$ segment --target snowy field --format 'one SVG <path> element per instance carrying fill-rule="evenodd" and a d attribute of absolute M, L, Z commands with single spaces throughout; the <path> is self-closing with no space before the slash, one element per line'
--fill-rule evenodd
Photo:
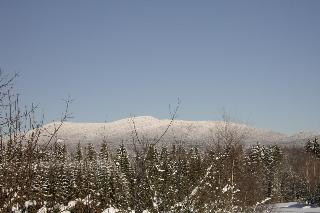
<path fill-rule="evenodd" d="M 313 208 L 313 207 L 301 204 L 299 204 L 296 202 L 290 202 L 288 203 L 284 203 L 272 204 L 268 206 L 268 210 L 266 211 L 267 213 L 272 212 L 277 213 L 294 212 L 308 213 L 320 212 L 320 207 L 316 208 Z"/>

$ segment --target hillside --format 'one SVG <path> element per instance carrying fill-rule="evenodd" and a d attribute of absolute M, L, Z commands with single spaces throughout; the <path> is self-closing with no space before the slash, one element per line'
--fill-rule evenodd
<path fill-rule="evenodd" d="M 121 143 L 128 145 L 132 145 L 132 140 L 135 136 L 132 118 L 127 118 L 116 121 L 107 123 L 78 123 L 68 122 L 64 123 L 58 133 L 57 138 L 65 143 L 69 146 L 73 146 L 79 142 L 84 143 L 92 143 L 96 145 L 100 144 L 102 140 L 106 140 L 111 148 L 117 146 Z M 222 121 L 195 121 L 175 120 L 161 141 L 162 144 L 168 143 L 169 144 L 174 143 L 178 144 L 193 145 L 201 147 L 205 147 L 211 144 L 216 137 L 217 131 L 223 129 L 226 123 Z M 281 133 L 260 129 L 237 123 L 229 123 L 227 127 L 241 135 L 245 135 L 244 139 L 246 146 L 257 142 L 264 144 L 295 145 L 302 145 L 308 138 L 312 138 L 318 134 L 309 132 L 303 132 L 293 135 L 288 135 Z M 162 120 L 149 116 L 134 117 L 134 121 L 139 138 L 145 141 L 153 141 L 158 139 L 168 126 L 171 120 Z M 55 123 L 50 123 L 42 127 L 51 132 L 53 131 Z M 44 133 L 41 137 L 41 141 L 47 140 Z"/>

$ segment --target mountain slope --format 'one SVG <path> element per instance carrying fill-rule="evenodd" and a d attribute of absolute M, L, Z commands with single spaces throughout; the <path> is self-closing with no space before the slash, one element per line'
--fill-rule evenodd
<path fill-rule="evenodd" d="M 68 122 L 64 123 L 58 133 L 57 138 L 68 145 L 73 146 L 79 142 L 84 143 L 92 143 L 96 145 L 100 144 L 104 139 L 108 142 L 110 147 L 115 147 L 122 143 L 126 145 L 132 145 L 132 139 L 136 138 L 134 130 L 134 124 L 139 138 L 139 139 L 145 141 L 154 141 L 158 139 L 168 126 L 171 120 L 162 120 L 147 116 L 139 116 L 141 117 L 129 118 L 107 123 L 76 123 Z M 220 121 L 193 121 L 175 120 L 172 125 L 162 139 L 160 143 L 162 144 L 171 143 L 177 143 L 189 145 L 194 145 L 204 147 L 213 143 L 219 132 L 223 131 L 226 126 L 226 122 Z M 239 135 L 244 136 L 244 142 L 248 145 L 256 143 L 258 141 L 263 144 L 274 144 L 274 143 L 286 145 L 295 144 L 303 144 L 307 138 L 316 136 L 316 133 L 306 133 L 289 136 L 281 133 L 254 128 L 243 124 L 231 123 L 227 123 L 228 129 Z M 51 132 L 54 128 L 54 123 L 50 123 L 42 127 Z M 46 137 L 42 134 L 41 139 L 42 141 L 46 140 Z"/>

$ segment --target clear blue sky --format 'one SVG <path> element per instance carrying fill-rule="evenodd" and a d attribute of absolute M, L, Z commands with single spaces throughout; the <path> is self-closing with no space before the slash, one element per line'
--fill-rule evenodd
<path fill-rule="evenodd" d="M 224 108 L 236 119 L 257 127 L 290 133 L 302 130 L 320 131 L 320 1 L 296 1 L 292 0 L 254 1 L 174 1 L 170 0 L 152 1 L 72 1 L 28 1 L 0 0 L 0 67 L 7 72 L 18 72 L 20 76 L 17 82 L 17 90 L 21 95 L 23 103 L 28 104 L 32 102 L 39 104 L 48 121 L 55 119 L 63 109 L 62 99 L 70 94 L 75 100 L 71 108 L 75 117 L 72 121 L 99 122 L 123 118 L 131 115 L 150 115 L 160 118 L 169 118 L 168 106 L 175 104 L 178 96 L 181 100 L 180 119 L 201 120 L 214 120 L 220 118 Z"/>

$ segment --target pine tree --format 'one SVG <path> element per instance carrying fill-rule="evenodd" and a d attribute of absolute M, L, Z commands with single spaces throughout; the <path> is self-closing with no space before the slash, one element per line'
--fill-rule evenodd
<path fill-rule="evenodd" d="M 176 155 L 177 155 L 176 162 L 176 169 L 175 167 L 176 173 L 176 184 L 175 182 L 177 192 L 176 196 L 179 201 L 181 201 L 188 193 L 188 189 L 186 188 L 188 180 L 187 161 L 187 157 L 186 152 L 184 147 L 180 146 L 179 145 Z"/>
<path fill-rule="evenodd" d="M 171 206 L 173 206 L 174 202 L 170 199 L 175 196 L 174 195 L 173 188 L 171 184 L 172 182 L 172 172 L 173 174 L 169 161 L 169 155 L 168 151 L 166 147 L 163 147 L 160 154 L 159 159 L 159 165 L 158 169 L 159 179 L 159 188 L 158 190 L 160 203 L 159 206 L 159 210 L 165 212 L 170 210 Z"/>
<path fill-rule="evenodd" d="M 267 182 L 266 177 L 266 169 L 265 165 L 263 161 L 264 155 L 264 147 L 258 143 L 255 145 L 248 148 L 245 160 L 244 167 L 244 174 L 245 178 L 242 185 L 243 187 L 242 192 L 245 198 L 245 203 L 244 205 L 248 206 L 252 206 L 259 202 L 266 199 L 267 195 L 266 196 L 265 190 Z"/>
<path fill-rule="evenodd" d="M 44 178 L 45 176 L 43 163 L 37 163 L 35 166 L 35 174 L 33 179 L 32 180 L 32 196 L 33 194 L 32 200 L 34 200 L 38 202 L 40 204 L 43 202 L 44 198 L 43 196 L 44 192 L 43 188 L 44 186 Z"/>
<path fill-rule="evenodd" d="M 67 203 L 72 197 L 72 187 L 71 170 L 68 164 L 67 157 L 67 150 L 65 144 L 63 144 L 58 148 L 57 159 L 58 159 L 57 166 L 58 170 L 56 176 L 57 174 L 57 183 L 58 187 L 57 192 L 57 198 L 59 202 L 60 203 L 67 204 Z"/>
<path fill-rule="evenodd" d="M 308 139 L 308 140 L 305 146 L 306 152 L 311 154 L 316 158 L 320 158 L 320 145 L 317 138 L 312 139 L 314 140 Z"/>
<path fill-rule="evenodd" d="M 97 178 L 98 189 L 97 191 L 98 195 L 98 199 L 101 204 L 100 206 L 103 208 L 107 208 L 112 206 L 113 204 L 113 197 L 112 185 L 111 180 L 112 182 L 111 175 L 111 167 L 110 162 L 109 155 L 106 142 L 104 141 L 101 147 L 99 155 L 98 180 Z"/>
<path fill-rule="evenodd" d="M 87 147 L 87 151 L 86 156 L 88 161 L 91 162 L 95 161 L 97 156 L 97 154 L 92 144 L 93 143 L 89 143 Z"/>
<path fill-rule="evenodd" d="M 201 166 L 202 168 L 201 162 L 202 164 L 201 159 L 199 151 L 197 148 L 191 148 L 188 154 L 187 159 L 187 177 L 189 181 L 188 182 L 187 188 L 189 189 L 193 189 L 198 183 L 199 181 L 200 176 L 201 178 L 203 171 L 202 173 Z"/>
<path fill-rule="evenodd" d="M 97 172 L 98 170 L 96 158 L 97 155 L 96 152 L 91 143 L 90 142 L 86 148 L 85 153 L 86 154 L 84 160 L 84 190 L 86 198 L 92 200 L 96 200 L 96 195 L 95 191 L 97 190 L 97 184 L 96 186 L 97 178 Z M 95 205 L 93 202 L 92 205 Z"/>
<path fill-rule="evenodd" d="M 80 142 L 77 144 L 76 152 L 75 157 L 75 159 L 79 162 L 81 162 L 83 158 L 82 150 Z"/>
<path fill-rule="evenodd" d="M 123 193 L 122 197 L 122 202 L 121 206 L 125 208 L 125 209 L 132 208 L 133 206 L 133 200 L 132 193 L 133 195 L 134 185 L 133 172 L 131 168 L 128 156 L 128 154 L 123 144 L 122 143 L 117 151 L 117 156 L 115 164 L 116 164 L 120 181 L 120 185 L 122 185 L 122 193 Z"/>
<path fill-rule="evenodd" d="M 109 157 L 108 149 L 106 141 L 104 140 L 102 144 L 101 145 L 99 156 L 100 160 L 106 162 L 108 161 Z"/>
<path fill-rule="evenodd" d="M 160 188 L 159 165 L 158 158 L 158 154 L 157 150 L 154 146 L 150 146 L 147 152 L 145 159 L 145 164 L 146 168 L 145 170 L 146 176 L 146 180 L 148 187 L 147 189 L 149 193 L 149 197 L 151 205 L 152 204 L 149 208 L 154 210 L 152 211 L 158 211 L 160 200 L 159 194 Z"/>
<path fill-rule="evenodd" d="M 73 197 L 82 199 L 86 196 L 85 191 L 85 181 L 84 183 L 85 178 L 84 175 L 85 175 L 84 171 L 83 154 L 82 148 L 80 142 L 77 145 L 77 146 L 75 154 L 75 162 L 73 163 L 71 168 L 72 170 L 71 174 L 72 176 L 71 180 L 72 190 Z"/>
<path fill-rule="evenodd" d="M 135 211 L 140 212 L 144 211 L 143 210 L 152 208 L 152 203 L 150 203 L 151 199 L 150 198 L 149 186 L 146 175 L 146 171 L 145 156 L 139 152 L 135 152 L 134 163 L 134 167 L 133 165 L 134 171 L 134 188 L 133 192 L 134 206 Z"/>

